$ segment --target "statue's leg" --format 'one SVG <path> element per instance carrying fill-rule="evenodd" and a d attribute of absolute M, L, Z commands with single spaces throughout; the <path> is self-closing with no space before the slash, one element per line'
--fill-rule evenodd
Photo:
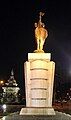
<path fill-rule="evenodd" d="M 39 50 L 39 40 L 37 38 L 37 50 Z"/>
<path fill-rule="evenodd" d="M 40 50 L 44 49 L 43 48 L 43 45 L 44 43 L 42 39 L 40 42 Z"/>

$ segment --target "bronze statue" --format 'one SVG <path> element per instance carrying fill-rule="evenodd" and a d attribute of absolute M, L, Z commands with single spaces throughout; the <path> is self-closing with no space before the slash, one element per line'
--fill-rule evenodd
<path fill-rule="evenodd" d="M 47 29 L 46 31 L 45 26 L 43 22 L 42 24 L 41 17 L 45 14 L 41 12 L 39 14 L 39 22 L 37 23 L 35 23 L 35 28 L 36 26 L 35 32 L 35 36 L 37 44 L 37 50 L 34 51 L 37 52 L 45 52 L 43 51 L 43 47 L 46 37 L 47 39 L 48 34 Z"/>

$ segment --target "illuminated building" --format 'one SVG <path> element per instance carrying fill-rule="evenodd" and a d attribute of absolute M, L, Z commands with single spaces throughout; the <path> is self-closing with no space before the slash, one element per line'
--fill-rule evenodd
<path fill-rule="evenodd" d="M 18 101 L 18 93 L 20 89 L 18 86 L 18 83 L 17 85 L 16 81 L 14 77 L 14 73 L 12 69 L 10 77 L 7 81 L 7 83 L 4 83 L 6 84 L 2 87 L 3 91 L 3 102 L 6 103 L 17 103 Z"/>

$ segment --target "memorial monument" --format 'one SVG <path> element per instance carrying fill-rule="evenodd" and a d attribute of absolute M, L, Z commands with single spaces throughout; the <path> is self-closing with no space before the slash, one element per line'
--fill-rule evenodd
<path fill-rule="evenodd" d="M 39 17 L 39 22 L 37 23 L 35 23 L 35 37 L 37 44 L 37 49 L 32 53 L 28 53 L 28 62 L 27 60 L 24 64 L 25 78 L 25 83 L 26 99 L 26 108 L 22 108 L 20 112 L 20 115 L 55 115 L 55 112 L 52 106 L 53 91 L 54 77 L 55 67 L 55 63 L 52 61 L 50 61 L 51 57 L 51 53 L 45 53 L 43 49 L 43 46 L 45 41 L 48 36 L 48 32 L 45 28 L 45 27 L 44 23 L 42 23 L 41 19 L 44 14 L 45 13 L 40 12 Z"/>

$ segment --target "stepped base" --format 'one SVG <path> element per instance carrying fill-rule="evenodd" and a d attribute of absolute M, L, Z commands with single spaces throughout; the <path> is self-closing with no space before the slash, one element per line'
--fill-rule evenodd
<path fill-rule="evenodd" d="M 55 115 L 55 112 L 53 108 L 51 107 L 45 107 L 47 108 L 43 107 L 40 108 L 36 107 L 29 107 L 27 108 L 22 108 L 20 112 L 20 115 Z"/>

